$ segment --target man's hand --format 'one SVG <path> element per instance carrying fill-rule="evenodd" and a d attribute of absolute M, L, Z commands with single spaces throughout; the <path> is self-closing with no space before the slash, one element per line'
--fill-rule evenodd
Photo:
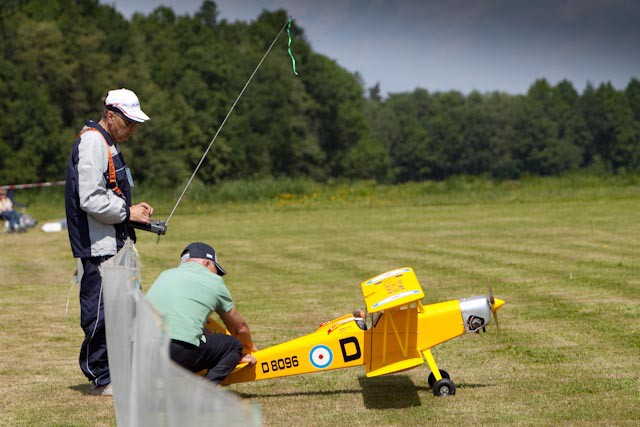
<path fill-rule="evenodd" d="M 255 365 L 257 362 L 256 357 L 251 354 L 244 354 L 242 358 L 240 359 L 239 363 L 247 363 L 250 365 Z"/>
<path fill-rule="evenodd" d="M 150 218 L 153 212 L 153 208 L 145 202 L 140 203 L 135 205 L 130 206 L 130 214 L 129 221 L 136 222 L 146 224 L 150 224 Z"/>

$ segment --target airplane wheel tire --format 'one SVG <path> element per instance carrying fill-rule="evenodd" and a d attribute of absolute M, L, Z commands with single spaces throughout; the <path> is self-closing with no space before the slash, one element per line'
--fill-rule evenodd
<path fill-rule="evenodd" d="M 455 395 L 456 389 L 454 383 L 450 379 L 446 378 L 442 378 L 441 380 L 435 382 L 433 389 L 433 394 L 436 396 L 446 396 Z"/>
<path fill-rule="evenodd" d="M 428 383 L 430 388 L 432 388 L 436 381 L 435 377 L 433 373 L 430 373 L 428 379 Z M 450 379 L 450 376 L 447 371 L 441 370 L 440 369 L 440 373 L 442 377 L 443 378 Z"/>

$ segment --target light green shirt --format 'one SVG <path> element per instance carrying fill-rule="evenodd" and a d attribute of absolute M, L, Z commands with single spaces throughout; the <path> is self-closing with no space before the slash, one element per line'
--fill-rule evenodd
<path fill-rule="evenodd" d="M 221 277 L 213 273 L 197 262 L 184 262 L 177 267 L 162 272 L 147 292 L 146 297 L 165 318 L 168 323 L 170 338 L 190 343 L 197 346 L 203 338 L 202 329 L 211 312 L 215 311 L 219 314 L 227 312 L 232 309 L 234 305 L 229 291 Z"/>

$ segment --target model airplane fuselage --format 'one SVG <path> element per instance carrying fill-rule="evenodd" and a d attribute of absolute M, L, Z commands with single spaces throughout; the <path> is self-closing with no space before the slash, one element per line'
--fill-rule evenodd
<path fill-rule="evenodd" d="M 438 369 L 430 349 L 435 346 L 470 332 L 477 332 L 489 324 L 491 315 L 506 302 L 489 296 L 482 296 L 427 305 L 423 306 L 420 301 L 425 295 L 412 269 L 400 268 L 380 275 L 361 283 L 362 289 L 370 319 L 370 326 L 363 330 L 364 321 L 348 314 L 323 324 L 313 333 L 253 353 L 257 360 L 255 365 L 240 365 L 224 380 L 223 385 L 242 382 L 268 379 L 365 365 L 367 377 L 394 373 L 418 366 L 426 362 L 432 373 L 428 381 L 435 395 L 455 394 L 455 387 L 447 373 Z"/>

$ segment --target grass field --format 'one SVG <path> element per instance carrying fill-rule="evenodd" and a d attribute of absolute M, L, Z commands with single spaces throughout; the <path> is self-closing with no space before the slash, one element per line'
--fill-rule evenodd
<path fill-rule="evenodd" d="M 363 305 L 358 282 L 395 267 L 412 266 L 425 290 L 427 303 L 485 294 L 488 286 L 508 304 L 500 310 L 501 334 L 491 326 L 486 334 L 462 336 L 433 350 L 439 366 L 449 372 L 457 386 L 457 395 L 447 398 L 434 398 L 427 384 L 428 368 L 422 367 L 396 375 L 367 379 L 362 368 L 229 386 L 249 404 L 260 406 L 265 426 L 412 425 L 435 423 L 446 425 L 519 425 L 636 426 L 640 421 L 640 178 L 535 179 L 501 184 L 460 180 L 447 183 L 380 187 L 369 183 L 306 188 L 269 196 L 262 200 L 231 202 L 193 197 L 174 215 L 167 235 L 157 245 L 155 235 L 141 235 L 137 246 L 142 258 L 144 287 L 148 287 L 161 270 L 176 265 L 181 248 L 194 239 L 209 242 L 217 249 L 238 308 L 250 325 L 259 349 L 311 332 L 320 324 Z M 72 291 L 68 314 L 64 310 L 75 263 L 71 257 L 66 233 L 47 234 L 33 228 L 26 234 L 0 234 L 0 426 L 115 426 L 111 399 L 84 395 L 89 388 L 76 363 L 81 337 L 76 287 Z M 42 222 L 64 217 L 60 191 L 46 201 L 33 197 L 28 211 Z M 156 203 L 150 194 L 148 201 L 157 205 L 157 218 L 167 217 L 172 197 Z"/>

